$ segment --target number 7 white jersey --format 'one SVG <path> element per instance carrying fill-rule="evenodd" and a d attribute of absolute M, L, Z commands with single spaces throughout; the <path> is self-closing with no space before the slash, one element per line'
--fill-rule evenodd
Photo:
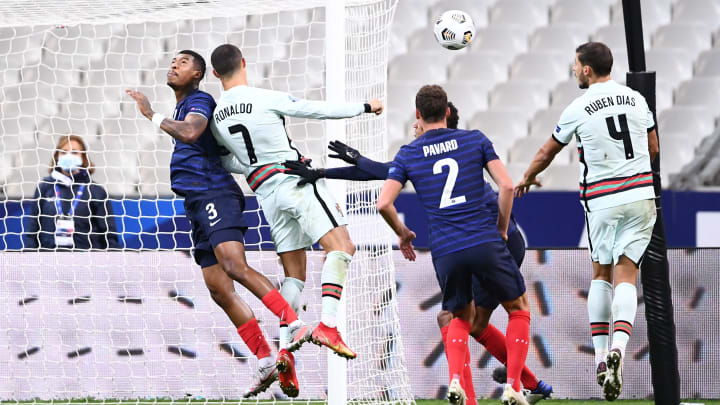
<path fill-rule="evenodd" d="M 232 153 L 234 159 L 223 159 L 223 163 L 228 170 L 245 175 L 252 190 L 256 189 L 266 180 L 283 170 L 280 164 L 287 160 L 298 160 L 302 155 L 292 143 L 285 129 L 284 116 L 324 119 L 333 118 L 349 118 L 363 113 L 365 108 L 363 103 L 329 103 L 322 101 L 312 101 L 297 99 L 286 93 L 246 86 L 236 86 L 222 93 L 213 114 L 211 129 L 218 142 Z"/>
<path fill-rule="evenodd" d="M 603 209 L 646 199 L 654 199 L 654 194 L 648 144 L 648 133 L 655 125 L 652 113 L 649 109 L 646 100 L 640 93 L 610 79 L 606 82 L 592 84 L 584 94 L 573 101 L 563 112 L 553 135 L 554 139 L 564 145 L 568 144 L 574 135 L 577 141 L 581 164 L 580 171 L 580 195 L 584 208 L 588 211 Z"/>

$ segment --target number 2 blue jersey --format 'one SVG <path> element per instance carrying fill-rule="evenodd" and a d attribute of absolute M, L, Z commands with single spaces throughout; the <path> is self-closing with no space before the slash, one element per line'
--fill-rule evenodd
<path fill-rule="evenodd" d="M 402 147 L 393 161 L 387 178 L 402 182 L 411 181 L 428 216 L 429 239 L 431 251 L 434 258 L 484 243 L 502 240 L 496 226 L 496 217 L 488 207 L 488 196 L 485 192 L 485 184 L 483 170 L 487 163 L 498 158 L 490 141 L 478 130 L 471 131 L 455 129 L 438 129 L 428 131 L 411 143 Z"/>
<path fill-rule="evenodd" d="M 236 182 L 228 172 L 222 166 L 219 153 L 219 147 L 210 129 L 210 122 L 215 106 L 215 102 L 210 94 L 199 90 L 195 90 L 178 103 L 173 116 L 174 120 L 183 121 L 188 114 L 200 114 L 208 120 L 208 124 L 202 135 L 192 145 L 176 141 L 170 164 L 171 187 L 176 193 L 184 196 L 189 191 L 206 191 L 212 189 L 218 189 L 236 186 Z"/>

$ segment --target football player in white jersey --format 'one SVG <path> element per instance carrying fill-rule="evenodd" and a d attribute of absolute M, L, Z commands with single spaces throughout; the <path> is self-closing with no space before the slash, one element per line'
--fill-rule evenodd
<path fill-rule="evenodd" d="M 577 141 L 580 163 L 580 199 L 585 210 L 593 273 L 588 299 L 588 311 L 597 368 L 597 379 L 607 400 L 614 400 L 620 395 L 622 388 L 622 362 L 637 310 L 636 283 L 639 263 L 650 241 L 656 217 L 651 162 L 658 154 L 658 143 L 653 116 L 642 94 L 612 80 L 610 76 L 613 61 L 610 49 L 602 43 L 590 42 L 577 47 L 574 69 L 580 88 L 588 90 L 571 103 L 563 112 L 551 139 L 539 150 L 516 190 L 518 198 L 527 193 L 532 185 L 542 186 L 535 177 L 550 164 L 554 157 L 574 136 Z M 612 347 L 608 353 L 608 342 L 611 316 L 614 321 Z M 613 278 L 615 283 L 614 296 L 612 284 Z"/>
<path fill-rule="evenodd" d="M 322 288 L 322 318 L 320 324 L 313 330 L 310 338 L 314 343 L 325 345 L 341 356 L 351 359 L 357 356 L 341 339 L 336 326 L 336 314 L 348 268 L 355 250 L 346 227 L 347 221 L 338 203 L 329 193 L 323 181 L 297 187 L 298 177 L 284 174 L 284 162 L 304 159 L 287 134 L 284 124 L 284 116 L 323 119 L 336 119 L 353 117 L 363 113 L 381 113 L 383 108 L 380 100 L 373 100 L 368 103 L 333 103 L 297 99 L 286 93 L 248 86 L 245 60 L 237 47 L 225 43 L 214 50 L 211 57 L 214 75 L 221 80 L 224 90 L 220 97 L 210 125 L 218 142 L 232 153 L 224 159 L 224 165 L 231 171 L 242 173 L 255 193 L 270 226 L 273 240 L 284 267 L 286 277 L 281 288 L 281 294 L 296 309 L 300 304 L 299 296 L 304 286 L 306 267 L 305 249 L 318 241 L 327 253 L 321 276 Z M 293 366 L 292 354 L 281 350 L 281 356 L 285 356 L 285 364 L 278 363 L 279 368 Z M 288 345 L 287 328 L 281 325 L 281 345 Z M 296 336 L 306 336 L 301 332 Z"/>

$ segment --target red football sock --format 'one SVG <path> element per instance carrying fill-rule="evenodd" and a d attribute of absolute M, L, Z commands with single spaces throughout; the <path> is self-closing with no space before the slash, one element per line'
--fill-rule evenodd
<path fill-rule="evenodd" d="M 481 344 L 498 360 L 503 364 L 506 364 L 507 360 L 506 342 L 505 335 L 498 329 L 489 323 L 487 327 L 476 340 Z M 525 365 L 521 373 L 521 380 L 522 384 L 525 389 L 534 390 L 537 388 L 539 381 L 532 371 Z"/>
<path fill-rule="evenodd" d="M 463 375 L 461 381 L 461 385 L 466 394 L 467 400 L 467 405 L 477 405 L 476 396 L 474 389 L 474 387 L 471 369 L 471 360 L 469 348 L 467 348 L 463 371 Z"/>
<path fill-rule="evenodd" d="M 270 356 L 271 350 L 262 332 L 256 319 L 252 318 L 251 320 L 243 324 L 237 329 L 239 334 L 250 350 L 259 359 L 261 359 Z"/>
<path fill-rule="evenodd" d="M 512 385 L 513 389 L 518 393 L 521 388 L 521 382 L 520 377 L 526 358 L 529 346 L 529 337 L 530 315 L 529 311 L 516 311 L 509 314 L 509 319 L 506 336 L 507 356 L 507 383 Z"/>
<path fill-rule="evenodd" d="M 468 349 L 467 342 L 471 328 L 471 324 L 455 317 L 450 323 L 446 340 L 446 352 L 448 360 L 450 382 L 454 378 L 461 378 L 463 374 L 464 363 Z"/>
<path fill-rule="evenodd" d="M 274 289 L 262 297 L 263 304 L 282 321 L 286 322 L 289 324 L 298 319 L 297 315 L 277 289 Z"/>
<path fill-rule="evenodd" d="M 447 337 L 449 326 L 450 325 L 440 328 L 442 341 L 445 348 L 445 352 L 446 358 L 447 360 Z"/>

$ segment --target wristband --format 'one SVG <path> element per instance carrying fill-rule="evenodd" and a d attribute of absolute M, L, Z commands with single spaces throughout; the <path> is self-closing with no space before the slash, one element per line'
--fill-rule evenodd
<path fill-rule="evenodd" d="M 159 113 L 154 113 L 152 117 L 152 123 L 158 128 L 162 127 L 161 126 L 161 124 L 166 117 Z"/>
<path fill-rule="evenodd" d="M 364 112 L 367 113 L 371 113 L 372 111 L 371 105 L 369 103 L 365 103 L 364 106 Z"/>

